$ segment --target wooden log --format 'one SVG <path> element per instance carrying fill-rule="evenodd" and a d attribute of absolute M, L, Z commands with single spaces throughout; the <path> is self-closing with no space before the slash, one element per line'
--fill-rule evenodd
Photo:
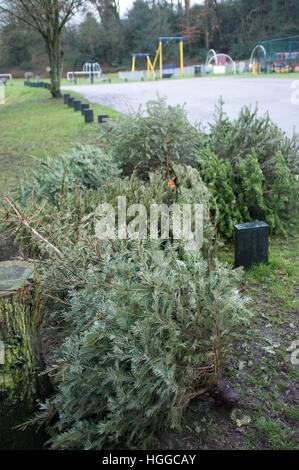
<path fill-rule="evenodd" d="M 42 322 L 40 292 L 38 285 L 34 281 L 34 266 L 28 262 L 20 261 L 0 262 L 0 341 L 3 349 L 4 345 L 4 360 L 0 366 L 0 414 L 3 418 L 0 427 L 0 442 L 4 434 L 11 433 L 10 442 L 13 442 L 18 432 L 11 429 L 5 429 L 5 416 L 9 416 L 9 423 L 17 426 L 33 415 L 37 398 L 45 398 L 49 391 L 49 379 L 45 376 L 39 376 L 44 370 L 41 335 L 41 326 Z M 11 414 L 13 409 L 15 414 L 15 420 Z"/>
<path fill-rule="evenodd" d="M 10 376 L 10 383 L 17 385 L 20 379 L 23 382 L 30 378 L 30 393 L 38 390 L 42 392 L 43 382 L 39 376 L 44 367 L 42 350 L 41 333 L 41 306 L 39 288 L 34 282 L 33 276 L 34 268 L 32 264 L 22 261 L 8 261 L 4 262 L 0 262 L 0 338 L 4 344 L 5 350 L 5 364 L 4 369 Z M 23 370 L 20 375 L 17 370 Z M 28 391 L 27 383 L 25 389 Z"/>

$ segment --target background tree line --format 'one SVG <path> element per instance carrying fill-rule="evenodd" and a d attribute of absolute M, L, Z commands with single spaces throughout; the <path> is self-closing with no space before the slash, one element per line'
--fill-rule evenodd
<path fill-rule="evenodd" d="M 94 58 L 108 69 L 119 69 L 128 67 L 131 52 L 155 52 L 159 35 L 182 34 L 186 36 L 186 57 L 188 62 L 199 62 L 205 59 L 207 49 L 211 48 L 231 54 L 234 59 L 248 59 L 253 46 L 261 39 L 299 34 L 299 0 L 207 0 L 191 7 L 190 0 L 136 0 L 125 19 L 119 16 L 119 0 L 92 0 L 83 3 L 94 6 L 91 10 L 86 9 L 73 21 L 66 24 L 61 37 L 64 56 L 64 69 L 80 70 L 87 59 Z M 39 33 L 12 15 L 0 24 L 0 71 L 22 72 L 26 70 L 43 73 L 49 61 L 44 42 Z M 177 51 L 171 44 L 166 51 L 166 60 L 175 62 Z"/>

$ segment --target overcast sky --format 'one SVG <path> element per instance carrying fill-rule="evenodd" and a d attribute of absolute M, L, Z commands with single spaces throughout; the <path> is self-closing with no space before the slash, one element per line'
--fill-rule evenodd
<path fill-rule="evenodd" d="M 124 15 L 126 13 L 127 9 L 131 7 L 134 2 L 134 0 L 120 0 L 120 3 L 121 15 Z M 197 3 L 201 3 L 201 1 L 199 0 L 191 0 L 191 4 L 193 5 Z"/>

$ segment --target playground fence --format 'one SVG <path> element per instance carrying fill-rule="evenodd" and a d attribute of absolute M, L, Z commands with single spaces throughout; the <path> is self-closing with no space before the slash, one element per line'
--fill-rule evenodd
<path fill-rule="evenodd" d="M 263 46 L 266 52 L 266 58 L 264 57 L 261 48 L 258 53 L 258 61 L 262 68 L 264 67 L 266 72 L 299 72 L 299 35 L 290 37 L 262 41 L 259 45 Z"/>

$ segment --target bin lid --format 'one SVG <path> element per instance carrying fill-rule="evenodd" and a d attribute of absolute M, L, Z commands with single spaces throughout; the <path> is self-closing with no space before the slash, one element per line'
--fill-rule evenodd
<path fill-rule="evenodd" d="M 256 229 L 269 228 L 269 226 L 266 222 L 260 221 L 254 221 L 256 222 L 252 222 L 241 224 L 239 224 L 235 225 L 236 230 L 240 231 L 241 230 L 252 230 Z"/>

